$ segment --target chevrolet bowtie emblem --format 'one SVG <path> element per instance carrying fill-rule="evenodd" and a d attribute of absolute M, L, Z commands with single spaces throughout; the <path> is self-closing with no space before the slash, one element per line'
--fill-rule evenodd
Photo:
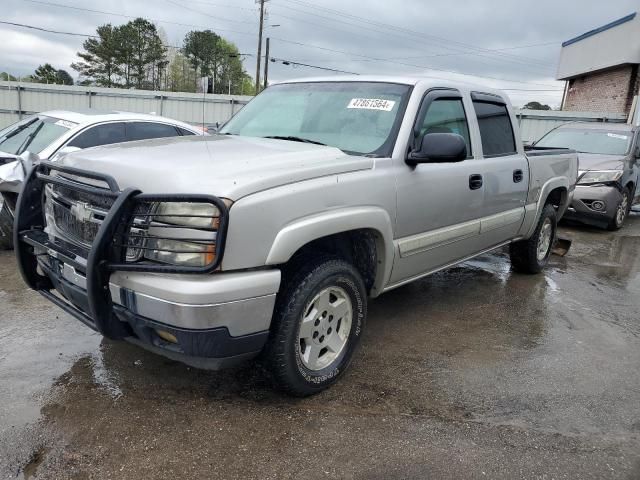
<path fill-rule="evenodd" d="M 92 210 L 89 205 L 90 204 L 84 203 L 76 203 L 72 205 L 70 210 L 72 215 L 80 222 L 87 222 L 91 220 L 93 214 Z"/>

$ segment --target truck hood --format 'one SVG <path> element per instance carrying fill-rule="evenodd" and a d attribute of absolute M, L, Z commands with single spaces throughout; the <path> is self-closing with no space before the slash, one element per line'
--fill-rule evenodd
<path fill-rule="evenodd" d="M 315 178 L 373 168 L 374 159 L 366 157 L 349 155 L 336 148 L 299 142 L 249 137 L 215 135 L 204 137 L 193 136 L 140 141 L 94 148 L 68 154 L 60 160 L 60 164 L 110 175 L 115 178 L 121 189 L 131 187 L 139 189 L 145 193 L 180 193 L 211 194 L 230 199 L 234 201 L 249 194 L 279 186 Z"/>
<path fill-rule="evenodd" d="M 590 170 L 618 170 L 624 168 L 624 163 L 627 157 L 626 156 L 598 154 L 582 153 L 578 153 L 579 165 L 579 170 L 583 171 Z"/>

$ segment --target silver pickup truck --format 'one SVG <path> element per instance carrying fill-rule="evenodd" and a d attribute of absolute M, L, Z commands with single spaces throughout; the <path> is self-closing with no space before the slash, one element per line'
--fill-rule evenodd
<path fill-rule="evenodd" d="M 58 306 L 107 337 L 126 340 L 147 349 L 197 367 L 215 369 L 260 355 L 270 370 L 276 386 L 295 396 L 317 393 L 336 381 L 348 367 L 364 331 L 368 299 L 496 248 L 509 245 L 514 270 L 536 274 L 546 265 L 556 236 L 556 224 L 570 203 L 578 169 L 575 151 L 535 149 L 525 154 L 509 99 L 500 92 L 426 79 L 375 77 L 334 78 L 284 82 L 270 87 L 246 106 L 214 136 L 152 140 L 96 148 L 69 154 L 57 163 L 41 162 L 32 170 L 19 197 L 14 234 L 17 259 L 25 282 Z"/>

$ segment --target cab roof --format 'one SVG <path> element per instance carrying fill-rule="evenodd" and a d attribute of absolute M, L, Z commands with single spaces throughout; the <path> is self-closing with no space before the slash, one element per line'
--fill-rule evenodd
<path fill-rule="evenodd" d="M 506 92 L 475 83 L 471 82 L 462 82 L 450 80 L 444 77 L 428 76 L 416 76 L 366 75 L 337 75 L 335 76 L 309 77 L 287 80 L 275 83 L 278 84 L 303 83 L 326 82 L 334 83 L 339 82 L 358 82 L 391 83 L 413 86 L 423 86 L 427 88 L 434 88 L 438 87 L 455 88 L 462 92 L 468 92 L 472 91 L 493 94 L 508 98 Z"/>
<path fill-rule="evenodd" d="M 96 123 L 108 121 L 128 121 L 135 120 L 164 122 L 191 128 L 194 127 L 184 122 L 156 115 L 135 113 L 131 112 L 103 110 L 97 109 L 80 109 L 76 110 L 55 110 L 40 112 L 39 115 L 51 117 L 79 124 L 84 126 Z"/>

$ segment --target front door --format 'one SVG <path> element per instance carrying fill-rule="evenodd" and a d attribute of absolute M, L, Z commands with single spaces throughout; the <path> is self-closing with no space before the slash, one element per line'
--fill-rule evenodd
<path fill-rule="evenodd" d="M 399 254 L 393 268 L 391 283 L 399 283 L 453 262 L 478 251 L 480 228 L 480 218 L 484 204 L 484 186 L 482 176 L 482 164 L 473 158 L 471 137 L 462 95 L 456 90 L 432 90 L 424 96 L 414 128 L 412 143 L 416 143 L 426 133 L 455 133 L 461 135 L 467 143 L 467 160 L 461 162 L 420 164 L 414 167 L 402 163 L 397 169 L 397 208 L 396 241 Z"/>

